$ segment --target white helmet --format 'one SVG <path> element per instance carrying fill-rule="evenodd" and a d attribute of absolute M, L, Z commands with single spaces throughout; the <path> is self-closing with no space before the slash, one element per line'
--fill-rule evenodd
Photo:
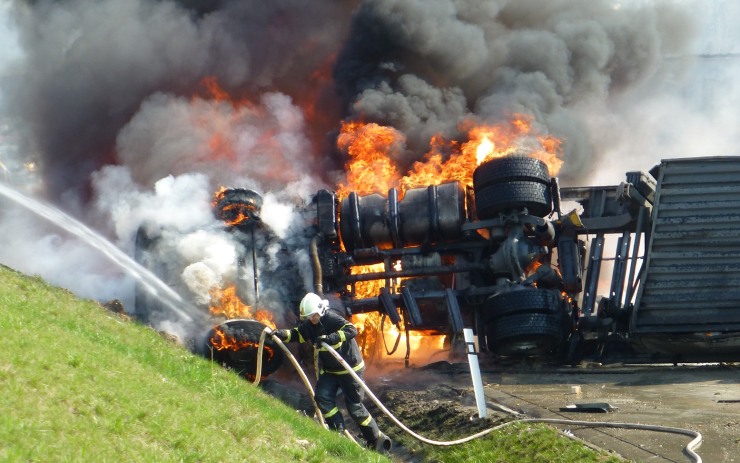
<path fill-rule="evenodd" d="M 302 300 L 300 304 L 300 319 L 306 319 L 318 312 L 322 316 L 324 315 L 329 306 L 328 300 L 322 298 L 314 293 L 307 293 Z"/>

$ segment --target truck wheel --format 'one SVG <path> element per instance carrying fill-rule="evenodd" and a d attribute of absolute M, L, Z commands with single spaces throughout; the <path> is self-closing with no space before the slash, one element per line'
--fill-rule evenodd
<path fill-rule="evenodd" d="M 489 186 L 510 181 L 528 181 L 547 185 L 550 184 L 551 179 L 547 165 L 543 162 L 534 158 L 523 156 L 506 156 L 501 158 L 497 158 L 484 163 L 477 167 L 473 174 L 473 178 L 474 190 L 477 192 L 484 189 Z"/>
<path fill-rule="evenodd" d="M 513 356 L 545 355 L 554 351 L 560 344 L 563 334 L 561 314 L 529 313 L 531 314 L 517 314 L 504 317 L 491 323 L 487 327 L 487 343 L 489 350 L 500 355 Z"/>
<path fill-rule="evenodd" d="M 521 212 L 525 207 L 529 214 L 542 217 L 548 215 L 552 210 L 551 192 L 549 186 L 541 183 L 526 181 L 513 181 L 506 183 L 494 184 L 475 192 L 475 202 L 478 218 L 484 220 L 494 218 L 500 213 Z"/>
<path fill-rule="evenodd" d="M 539 216 L 548 215 L 552 209 L 551 204 L 550 177 L 547 165 L 540 160 L 526 156 L 506 156 L 488 161 L 477 167 L 473 174 L 473 184 L 475 196 L 475 201 L 478 217 L 483 220 L 496 217 L 498 213 L 520 212 L 523 208 L 527 208 L 529 214 Z"/>
<path fill-rule="evenodd" d="M 257 367 L 257 356 L 260 336 L 266 325 L 256 320 L 248 319 L 232 319 L 215 326 L 209 331 L 204 340 L 204 355 L 223 365 L 228 368 L 232 369 L 245 378 L 252 380 L 256 377 Z M 284 359 L 284 353 L 269 335 L 265 340 L 265 346 L 263 352 L 261 375 L 267 376 L 275 372 L 281 366 Z"/>
<path fill-rule="evenodd" d="M 490 297 L 486 302 L 483 314 L 484 324 L 506 316 L 521 313 L 557 313 L 561 307 L 561 302 L 555 292 L 551 290 L 531 288 L 533 289 L 523 289 L 503 292 Z"/>

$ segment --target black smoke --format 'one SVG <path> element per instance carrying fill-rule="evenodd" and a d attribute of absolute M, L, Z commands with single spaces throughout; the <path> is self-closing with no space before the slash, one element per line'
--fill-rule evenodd
<path fill-rule="evenodd" d="M 337 61 L 334 75 L 339 93 L 351 116 L 394 126 L 407 135 L 410 148 L 405 166 L 416 160 L 433 135 L 439 132 L 452 139 L 461 137 L 458 126 L 462 119 L 472 117 L 482 122 L 496 123 L 516 112 L 532 115 L 542 131 L 564 139 L 564 168 L 560 173 L 566 182 L 579 180 L 594 167 L 598 155 L 583 120 L 589 116 L 585 108 L 605 104 L 641 87 L 664 70 L 665 57 L 684 53 L 692 35 L 690 16 L 674 4 L 650 2 L 633 7 L 621 7 L 614 1 L 587 2 L 563 0 L 545 2 L 534 0 L 488 2 L 435 0 L 379 0 L 363 3 L 355 13 L 349 38 Z"/>
<path fill-rule="evenodd" d="M 565 164 L 560 174 L 565 183 L 585 183 L 609 150 L 632 136 L 628 131 L 606 134 L 611 127 L 633 127 L 640 122 L 623 120 L 621 107 L 641 104 L 664 77 L 679 78 L 693 33 L 690 11 L 673 3 L 653 1 L 509 0 L 369 0 L 365 1 L 153 0 L 13 0 L 10 9 L 23 57 L 12 64 L 16 78 L 3 83 L 3 114 L 12 114 L 28 135 L 21 151 L 39 157 L 40 194 L 62 209 L 84 220 L 133 255 L 136 233 L 143 226 L 157 228 L 164 244 L 159 258 L 196 302 L 208 300 L 207 288 L 232 278 L 255 279 L 248 265 L 241 276 L 233 265 L 244 252 L 244 240 L 224 231 L 211 212 L 210 197 L 220 185 L 254 189 L 264 196 L 263 221 L 272 239 L 260 243 L 260 271 L 272 281 L 262 279 L 264 304 L 281 311 L 295 302 L 282 285 L 299 286 L 298 293 L 311 287 L 305 218 L 296 213 L 318 188 L 333 188 L 342 175 L 344 160 L 333 144 L 342 120 L 361 119 L 393 126 L 406 137 L 398 160 L 405 168 L 421 158 L 434 134 L 461 141 L 460 123 L 466 119 L 496 124 L 516 112 L 530 115 L 541 133 L 562 137 Z M 40 259 L 22 243 L 35 239 L 32 232 L 24 236 L 8 236 L 2 261 L 18 269 Z M 46 240 L 43 274 L 52 280 L 82 257 L 54 253 L 65 248 L 56 240 Z M 12 235 L 16 224 L 5 221 L 0 228 Z M 215 81 L 228 99 L 206 86 Z"/>
<path fill-rule="evenodd" d="M 193 1 L 107 0 L 98 2 L 72 1 L 15 2 L 13 11 L 25 56 L 20 72 L 25 78 L 8 90 L 10 107 L 31 127 L 33 147 L 41 153 L 44 183 L 49 197 L 62 198 L 70 208 L 91 200 L 90 175 L 105 165 L 126 164 L 116 144 L 121 132 L 142 110 L 161 102 L 162 97 L 188 99 L 203 92 L 202 79 L 213 76 L 225 90 L 234 96 L 260 98 L 265 92 L 276 91 L 296 98 L 311 90 L 311 74 L 329 60 L 346 30 L 349 2 L 329 2 L 317 4 L 299 1 L 227 1 L 215 2 Z M 173 154 L 163 167 L 174 175 L 187 170 Z M 150 188 L 153 182 L 147 176 L 136 180 Z M 322 22 L 306 20 L 318 16 Z"/>

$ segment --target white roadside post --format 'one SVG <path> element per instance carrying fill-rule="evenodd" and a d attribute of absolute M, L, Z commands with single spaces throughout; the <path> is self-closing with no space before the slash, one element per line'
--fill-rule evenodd
<path fill-rule="evenodd" d="M 478 408 L 479 418 L 486 418 L 487 414 L 487 410 L 485 400 L 482 381 L 479 364 L 478 353 L 475 346 L 473 330 L 469 328 L 463 328 L 464 339 L 467 350 L 468 358 L 475 395 L 477 408 Z"/>

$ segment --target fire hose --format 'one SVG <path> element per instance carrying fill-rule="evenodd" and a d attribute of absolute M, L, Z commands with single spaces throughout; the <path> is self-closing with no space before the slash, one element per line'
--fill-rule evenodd
<path fill-rule="evenodd" d="M 702 463 L 702 458 L 693 450 L 701 446 L 702 436 L 699 432 L 682 428 L 653 425 L 647 425 L 635 423 L 586 421 L 563 419 L 531 418 L 516 419 L 487 429 L 460 439 L 448 441 L 440 441 L 429 439 L 418 434 L 406 426 L 389 411 L 343 358 L 330 346 L 325 342 L 321 345 L 334 357 L 358 383 L 378 407 L 390 420 L 407 433 L 421 442 L 436 446 L 450 446 L 462 444 L 484 436 L 492 432 L 516 423 L 543 423 L 592 427 L 617 428 L 654 431 L 684 435 L 694 438 L 682 450 L 695 463 Z M 280 339 L 273 335 L 273 339 L 285 352 L 302 378 L 310 394 L 320 422 L 326 426 L 321 413 L 314 399 L 314 391 L 308 379 L 300 366 L 288 349 Z M 258 351 L 257 372 L 254 384 L 258 384 L 261 376 L 262 351 L 265 337 L 270 328 L 265 328 L 262 333 Z"/>
<path fill-rule="evenodd" d="M 300 376 L 305 386 L 308 391 L 318 419 L 323 427 L 327 427 L 322 414 L 315 400 L 315 394 L 312 386 L 308 378 L 300 365 L 290 351 L 280 339 L 273 335 L 272 338 L 281 348 L 287 356 Z M 269 330 L 271 335 L 272 330 L 268 327 L 264 328 L 260 336 L 257 358 L 256 374 L 253 384 L 258 385 L 261 379 L 261 375 L 264 345 L 264 343 Z M 344 434 L 354 442 L 360 445 L 346 429 Z"/>

